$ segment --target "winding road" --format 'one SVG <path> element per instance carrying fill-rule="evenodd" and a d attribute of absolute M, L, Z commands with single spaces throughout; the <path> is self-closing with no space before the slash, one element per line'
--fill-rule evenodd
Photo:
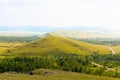
<path fill-rule="evenodd" d="M 112 71 L 116 71 L 112 68 L 109 68 L 102 65 L 98 64 L 94 62 L 92 62 L 90 63 L 98 67 L 104 67 L 108 70 Z"/>
<path fill-rule="evenodd" d="M 113 55 L 117 53 L 110 47 L 108 47 L 110 51 L 111 51 Z"/>
<path fill-rule="evenodd" d="M 105 67 L 105 66 L 98 64 L 94 62 L 92 62 L 90 63 L 98 67 Z M 108 47 L 110 51 L 111 51 L 113 55 L 117 53 L 110 47 Z M 112 68 L 110 68 L 106 67 L 107 70 L 115 71 L 117 71 Z"/>

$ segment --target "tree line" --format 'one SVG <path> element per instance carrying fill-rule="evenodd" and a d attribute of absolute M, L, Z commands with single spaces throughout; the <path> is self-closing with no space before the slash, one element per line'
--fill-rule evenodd
<path fill-rule="evenodd" d="M 81 55 L 77 56 L 79 55 L 68 54 L 64 54 L 66 55 L 55 55 L 47 56 L 31 57 L 22 57 L 6 58 L 0 59 L 0 71 L 1 73 L 5 72 L 9 72 L 13 71 L 14 73 L 14 71 L 20 73 L 18 72 L 25 73 L 29 73 L 33 70 L 40 68 L 49 69 L 57 69 L 66 71 L 70 71 L 74 72 L 90 74 L 102 76 L 116 77 L 120 77 L 120 73 L 119 73 L 116 71 L 109 71 L 105 68 L 107 67 L 98 67 L 94 65 L 91 64 L 91 62 L 99 62 L 101 59 L 101 62 L 103 62 L 102 59 L 104 60 L 108 59 L 110 61 L 106 61 L 105 60 L 106 64 L 109 64 L 109 62 L 113 65 L 112 60 L 115 61 L 119 60 L 120 59 L 116 56 L 117 57 L 111 57 L 115 59 L 111 59 L 110 55 L 108 58 L 106 55 L 91 55 L 85 56 Z M 102 64 L 104 65 L 104 63 L 99 63 Z M 117 66 L 119 66 L 118 64 Z"/>
<path fill-rule="evenodd" d="M 109 45 L 116 46 L 120 45 L 120 38 L 88 38 L 84 39 L 80 38 L 70 38 L 72 39 L 81 41 L 94 44 L 105 45 Z"/>
<path fill-rule="evenodd" d="M 25 37 L 10 37 L 4 36 L 0 36 L 0 42 L 28 42 L 38 39 L 38 37 L 37 36 Z"/>

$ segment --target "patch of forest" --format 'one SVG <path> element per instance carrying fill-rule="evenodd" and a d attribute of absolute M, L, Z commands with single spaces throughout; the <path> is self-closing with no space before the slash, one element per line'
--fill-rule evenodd
<path fill-rule="evenodd" d="M 14 37 L 10 36 L 12 37 L 4 36 L 0 36 L 0 42 L 29 42 L 35 40 L 39 38 L 38 36 L 25 37 Z"/>
<path fill-rule="evenodd" d="M 117 46 L 120 45 L 120 38 L 88 38 L 84 39 L 80 38 L 72 38 L 72 39 L 81 41 L 94 44 L 105 45 Z"/>
<path fill-rule="evenodd" d="M 108 70 L 108 67 L 111 68 L 120 66 L 120 61 L 119 63 L 120 58 L 119 60 L 120 55 L 112 56 L 114 55 L 99 55 L 95 53 L 94 55 L 86 55 L 88 56 L 82 55 L 65 54 L 57 55 L 46 56 L 32 57 L 25 57 L 25 56 L 10 58 L 4 58 L 0 59 L 0 71 L 1 73 L 6 72 L 12 72 L 10 71 L 21 73 L 28 73 L 32 75 L 31 71 L 37 69 L 41 68 L 48 69 L 56 69 L 65 71 L 69 71 L 81 73 L 97 75 L 102 76 L 116 77 L 120 77 L 120 72 L 117 71 L 117 69 L 113 70 Z M 98 64 L 103 65 L 103 67 L 99 67 L 95 65 L 91 64 L 91 62 L 100 63 Z"/>

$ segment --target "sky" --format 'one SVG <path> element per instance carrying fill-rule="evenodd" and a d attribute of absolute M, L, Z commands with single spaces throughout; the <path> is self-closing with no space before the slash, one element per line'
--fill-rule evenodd
<path fill-rule="evenodd" d="M 17 30 L 26 31 L 24 30 L 33 31 L 51 31 L 51 29 L 75 29 L 81 29 L 80 27 L 90 28 L 93 27 L 97 28 L 98 27 L 105 27 L 106 29 L 110 29 L 114 31 L 119 31 L 120 29 L 120 0 L 0 0 L 0 30 Z"/>

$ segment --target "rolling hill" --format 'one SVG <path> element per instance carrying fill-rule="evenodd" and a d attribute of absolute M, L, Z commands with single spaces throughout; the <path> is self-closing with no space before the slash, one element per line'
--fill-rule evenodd
<path fill-rule="evenodd" d="M 47 54 L 61 53 L 80 54 L 84 55 L 88 54 L 92 54 L 93 52 L 97 52 L 101 54 L 109 54 L 111 53 L 108 47 L 100 45 L 91 44 L 83 42 L 82 42 L 75 40 L 70 39 L 58 36 L 54 36 L 49 34 L 47 36 L 32 42 L 31 42 L 19 47 L 16 47 L 16 48 L 6 52 L 5 54 L 14 55 L 29 55 L 33 56 L 33 55 L 35 56 Z"/>

